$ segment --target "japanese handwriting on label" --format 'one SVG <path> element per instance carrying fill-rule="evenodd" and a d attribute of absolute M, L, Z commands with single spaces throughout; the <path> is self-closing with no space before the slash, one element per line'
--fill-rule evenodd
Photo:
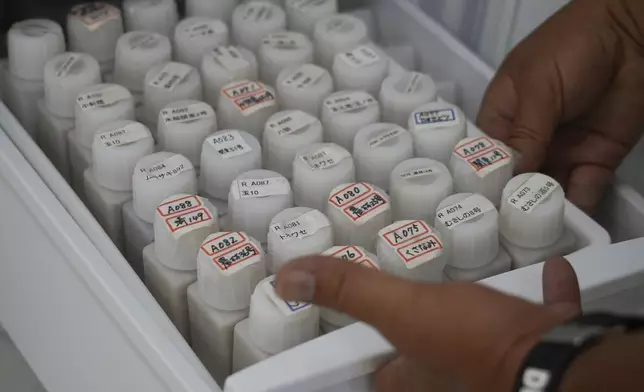
<path fill-rule="evenodd" d="M 176 235 L 183 234 L 188 231 L 184 229 L 194 230 L 198 228 L 208 226 L 213 220 L 211 213 L 205 208 L 202 208 L 193 210 L 170 217 L 165 220 L 166 224 L 172 233 Z"/>
<path fill-rule="evenodd" d="M 365 250 L 359 247 L 355 246 L 337 246 L 333 247 L 322 253 L 322 255 L 336 258 L 347 261 L 373 269 L 380 270 L 377 264 L 372 258 L 368 256 Z"/>
<path fill-rule="evenodd" d="M 345 159 L 351 157 L 351 154 L 346 150 L 336 145 L 326 145 L 309 154 L 300 156 L 301 158 L 313 171 L 328 169 L 336 166 L 341 163 Z"/>
<path fill-rule="evenodd" d="M 174 177 L 186 171 L 193 170 L 193 168 L 188 160 L 182 156 L 177 154 L 164 160 L 163 161 L 148 168 L 140 169 L 146 176 L 146 181 L 150 182 L 153 181 L 162 180 Z"/>
<path fill-rule="evenodd" d="M 296 88 L 301 89 L 306 88 L 315 84 L 325 75 L 326 71 L 322 68 L 310 64 L 306 64 L 293 73 L 284 80 L 283 84 L 287 86 L 292 86 Z"/>
<path fill-rule="evenodd" d="M 480 195 L 474 194 L 460 202 L 449 205 L 437 211 L 436 217 L 445 227 L 450 230 L 463 223 L 469 222 L 495 209 L 494 205 L 484 197 Z"/>
<path fill-rule="evenodd" d="M 86 94 L 79 95 L 77 98 L 77 102 L 82 110 L 90 110 L 96 108 L 104 107 L 112 105 L 120 101 L 131 97 L 130 93 L 123 87 L 115 85 L 111 85 L 98 91 L 94 91 Z"/>
<path fill-rule="evenodd" d="M 147 131 L 144 125 L 137 123 L 131 123 L 123 127 L 102 133 L 96 135 L 104 146 L 109 148 L 114 147 L 119 147 L 133 143 L 151 136 Z"/>
<path fill-rule="evenodd" d="M 280 136 L 287 135 L 301 130 L 315 123 L 316 121 L 315 117 L 301 111 L 295 111 L 284 115 L 275 120 L 271 121 L 267 123 L 268 128 L 276 132 Z"/>
<path fill-rule="evenodd" d="M 192 69 L 189 65 L 173 62 L 172 62 L 165 65 L 161 71 L 151 80 L 149 84 L 154 87 L 157 87 L 171 91 L 185 79 L 191 73 Z"/>
<path fill-rule="evenodd" d="M 93 31 L 97 29 L 109 20 L 120 19 L 121 15 L 119 9 L 109 4 L 100 2 L 95 2 L 93 3 L 87 3 L 74 6 L 70 12 L 71 15 L 79 20 L 91 31 Z"/>
<path fill-rule="evenodd" d="M 501 167 L 511 164 L 511 156 L 504 148 L 491 139 L 486 137 L 481 137 L 473 139 L 467 139 L 457 145 L 453 151 L 456 156 L 468 163 L 472 169 L 476 172 L 479 177 L 484 177 Z"/>
<path fill-rule="evenodd" d="M 381 61 L 381 58 L 375 50 L 368 46 L 364 45 L 353 50 L 339 55 L 341 59 L 345 62 L 350 66 L 356 68 L 360 68 L 369 66 L 377 63 Z"/>
<path fill-rule="evenodd" d="M 416 169 L 401 173 L 400 176 L 403 179 L 408 180 L 420 177 L 424 177 L 438 173 L 433 169 L 428 167 L 429 168 L 422 168 Z"/>
<path fill-rule="evenodd" d="M 55 75 L 56 77 L 60 78 L 68 75 L 73 66 L 80 60 L 81 56 L 77 54 L 72 54 L 67 55 L 62 63 L 56 68 Z"/>
<path fill-rule="evenodd" d="M 375 148 L 387 142 L 396 138 L 405 132 L 402 128 L 398 127 L 377 136 L 369 140 L 368 144 L 370 148 Z"/>
<path fill-rule="evenodd" d="M 430 261 L 440 256 L 442 252 L 443 247 L 440 241 L 432 232 L 432 229 L 424 222 L 419 220 L 417 221 L 405 221 L 397 222 L 389 226 L 382 229 L 378 234 L 385 244 L 396 252 L 407 268 L 412 269 L 420 265 Z"/>
<path fill-rule="evenodd" d="M 257 263 L 261 261 L 261 252 L 249 239 L 243 232 L 223 232 L 215 234 L 207 239 L 200 248 L 199 250 L 211 258 L 215 266 L 217 266 L 223 275 L 230 275 L 244 268 Z"/>
<path fill-rule="evenodd" d="M 272 47 L 277 49 L 288 50 L 293 50 L 301 48 L 307 46 L 307 40 L 305 36 L 299 33 L 287 32 L 280 32 L 278 33 L 274 33 L 269 35 L 264 38 L 263 43 L 264 45 L 268 45 Z"/>
<path fill-rule="evenodd" d="M 443 254 L 443 246 L 439 239 L 434 235 L 429 235 L 416 241 L 398 248 L 396 251 L 401 258 L 405 262 L 405 266 L 409 269 L 415 268 L 425 263 L 435 259 Z"/>
<path fill-rule="evenodd" d="M 273 224 L 270 228 L 282 242 L 299 239 L 303 239 L 313 235 L 323 228 L 331 226 L 327 217 L 318 210 L 313 210 L 303 214 L 296 218 L 289 221 Z"/>
<path fill-rule="evenodd" d="M 421 111 L 413 113 L 415 124 L 421 126 L 422 129 L 432 129 L 441 128 L 452 125 L 458 124 L 458 118 L 454 109 L 448 108 L 439 110 Z"/>
<path fill-rule="evenodd" d="M 214 60 L 227 70 L 230 72 L 234 72 L 238 70 L 243 69 L 249 66 L 249 62 L 245 59 L 237 48 L 232 46 L 226 47 L 218 47 L 212 50 L 212 55 Z"/>
<path fill-rule="evenodd" d="M 234 199 L 257 198 L 281 195 L 288 195 L 291 191 L 290 185 L 287 179 L 282 177 L 273 177 L 275 178 L 255 179 L 251 179 L 235 180 L 231 187 Z"/>
<path fill-rule="evenodd" d="M 532 175 L 529 179 L 520 186 L 508 198 L 508 202 L 514 207 L 526 213 L 531 213 L 541 204 L 554 192 L 559 188 L 559 184 L 551 178 L 545 175 L 538 173 Z"/>
<path fill-rule="evenodd" d="M 162 109 L 161 112 L 161 116 L 165 124 L 178 123 L 186 123 L 195 121 L 200 119 L 215 116 L 213 111 L 209 106 L 209 105 L 203 102 L 198 102 L 182 107 Z"/>
<path fill-rule="evenodd" d="M 242 155 L 252 151 L 252 147 L 247 143 L 238 131 L 229 131 L 225 132 L 221 132 L 207 138 L 207 141 L 211 144 L 222 159 L 227 159 Z"/>
<path fill-rule="evenodd" d="M 331 113 L 342 113 L 358 111 L 369 106 L 378 104 L 377 100 L 366 92 L 348 92 L 350 93 L 343 94 L 328 98 L 325 101 L 325 105 Z"/>
<path fill-rule="evenodd" d="M 264 281 L 263 286 L 265 293 L 281 312 L 286 316 L 290 316 L 307 309 L 311 307 L 311 303 L 292 301 L 286 301 L 280 298 L 275 291 L 275 278 Z"/>
<path fill-rule="evenodd" d="M 230 87 L 227 87 L 222 90 L 225 96 L 232 100 L 245 117 L 263 108 L 274 106 L 276 104 L 274 92 L 267 88 L 262 84 L 258 82 L 245 81 Z"/>
<path fill-rule="evenodd" d="M 373 191 L 364 198 L 355 202 L 347 207 L 343 210 L 344 214 L 357 224 L 362 224 L 366 222 L 381 213 L 386 211 L 390 208 L 388 202 L 383 195 L 376 191 Z"/>

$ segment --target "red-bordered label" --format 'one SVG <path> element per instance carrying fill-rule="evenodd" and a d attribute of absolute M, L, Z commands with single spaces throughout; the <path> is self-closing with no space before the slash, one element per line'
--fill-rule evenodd
<path fill-rule="evenodd" d="M 333 194 L 329 198 L 329 202 L 331 202 L 335 207 L 340 208 L 348 204 L 361 199 L 369 195 L 369 193 L 373 191 L 373 188 L 362 182 L 354 183 L 350 185 Z"/>
<path fill-rule="evenodd" d="M 236 247 L 247 242 L 249 238 L 240 232 L 226 232 L 202 244 L 200 249 L 209 256 L 214 256 L 229 249 L 229 248 Z"/>
<path fill-rule="evenodd" d="M 175 233 L 181 230 L 206 222 L 211 221 L 213 218 L 209 211 L 205 208 L 200 208 L 196 209 L 190 210 L 184 212 L 180 214 L 176 214 L 170 217 L 165 219 L 166 224 L 172 233 Z"/>
<path fill-rule="evenodd" d="M 191 196 L 187 196 L 164 203 L 160 205 L 157 209 L 158 214 L 163 217 L 167 217 L 179 213 L 188 211 L 203 206 L 203 204 L 199 197 L 192 195 Z"/>
<path fill-rule="evenodd" d="M 261 254 L 258 248 L 250 242 L 247 241 L 225 252 L 222 252 L 213 256 L 213 263 L 222 271 L 226 271 L 233 267 L 238 265 Z"/>
<path fill-rule="evenodd" d="M 499 163 L 504 161 L 510 159 L 510 155 L 506 151 L 499 147 L 496 147 L 490 151 L 483 153 L 473 157 L 468 158 L 467 161 L 470 165 L 477 173 L 482 171 L 492 166 L 498 165 Z"/>
<path fill-rule="evenodd" d="M 489 138 L 483 136 L 470 141 L 454 148 L 453 152 L 463 159 L 468 159 L 479 154 L 484 153 L 496 147 L 496 143 Z"/>
<path fill-rule="evenodd" d="M 265 89 L 263 85 L 258 82 L 254 82 L 246 81 L 230 87 L 225 88 L 223 91 L 226 96 L 231 99 L 237 99 L 246 97 L 258 92 L 264 91 Z"/>
<path fill-rule="evenodd" d="M 415 239 L 426 234 L 432 233 L 431 231 L 425 222 L 419 220 L 410 222 L 386 232 L 381 236 L 393 247 L 398 247 Z"/>
<path fill-rule="evenodd" d="M 343 209 L 345 215 L 355 222 L 362 220 L 366 220 L 374 216 L 375 212 L 385 207 L 389 204 L 385 197 L 376 191 L 372 191 L 366 196 Z"/>
<path fill-rule="evenodd" d="M 332 257 L 337 258 L 348 261 L 355 262 L 361 259 L 366 256 L 358 247 L 354 246 L 346 246 L 333 253 L 328 256 Z"/>
<path fill-rule="evenodd" d="M 443 246 L 439 239 L 434 235 L 429 235 L 410 244 L 397 249 L 397 253 L 407 265 L 424 256 L 443 249 Z"/>
<path fill-rule="evenodd" d="M 361 266 L 374 269 L 379 270 L 379 268 L 370 258 L 366 257 L 365 258 L 355 261 L 353 261 L 353 263 Z"/>

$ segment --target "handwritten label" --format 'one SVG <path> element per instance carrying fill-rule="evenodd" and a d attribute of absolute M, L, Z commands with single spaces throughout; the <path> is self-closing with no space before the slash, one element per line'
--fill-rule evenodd
<path fill-rule="evenodd" d="M 165 219 L 165 223 L 174 236 L 177 238 L 200 228 L 211 226 L 213 221 L 213 218 L 209 210 L 205 208 L 201 208 L 182 213 Z"/>
<path fill-rule="evenodd" d="M 154 181 L 163 180 L 174 177 L 186 171 L 193 170 L 193 168 L 189 161 L 183 156 L 176 154 L 148 168 L 141 169 L 142 172 L 146 174 L 146 181 L 150 182 Z"/>
<path fill-rule="evenodd" d="M 180 123 L 187 123 L 196 121 L 205 118 L 214 116 L 214 112 L 210 106 L 203 102 L 198 102 L 182 107 L 161 109 L 161 115 L 162 119 L 165 124 Z"/>
<path fill-rule="evenodd" d="M 302 130 L 316 122 L 316 118 L 302 111 L 294 111 L 280 117 L 275 120 L 268 122 L 267 125 L 269 129 L 274 131 L 280 136 L 284 136 Z"/>
<path fill-rule="evenodd" d="M 442 128 L 460 124 L 455 110 L 450 108 L 436 110 L 415 112 L 413 115 L 415 124 L 420 126 L 422 130 Z"/>
<path fill-rule="evenodd" d="M 441 256 L 444 250 L 443 246 L 439 239 L 434 235 L 429 235 L 407 245 L 398 248 L 396 252 L 404 262 L 406 267 L 409 269 L 413 269 L 417 267 Z"/>
<path fill-rule="evenodd" d="M 380 231 L 379 235 L 389 246 L 395 249 L 418 238 L 431 233 L 431 231 L 425 222 L 418 220 L 416 221 L 403 221 L 395 223 Z"/>
<path fill-rule="evenodd" d="M 262 283 L 262 287 L 265 293 L 269 299 L 273 302 L 283 315 L 287 316 L 292 316 L 307 309 L 311 308 L 311 303 L 292 301 L 286 301 L 280 298 L 277 294 L 275 290 L 275 279 L 274 277 L 271 279 L 267 279 Z"/>
<path fill-rule="evenodd" d="M 366 267 L 378 270 L 380 269 L 376 261 L 371 258 L 363 248 L 356 246 L 337 246 L 333 247 L 322 253 L 322 255 L 336 258 L 347 261 Z"/>
<path fill-rule="evenodd" d="M 420 73 L 415 72 L 411 72 L 402 75 L 401 79 L 396 83 L 395 88 L 398 91 L 405 94 L 413 94 L 419 91 L 422 85 L 422 82 L 424 75 Z"/>
<path fill-rule="evenodd" d="M 216 151 L 222 159 L 227 159 L 242 155 L 252 151 L 252 147 L 247 143 L 238 131 L 228 131 L 226 132 L 221 132 L 207 138 L 208 142 L 214 147 Z"/>
<path fill-rule="evenodd" d="M 452 229 L 461 224 L 469 222 L 477 218 L 482 216 L 486 213 L 495 209 L 494 205 L 484 197 L 475 193 L 460 202 L 449 205 L 437 211 L 436 218 L 448 229 Z"/>
<path fill-rule="evenodd" d="M 538 173 L 534 174 L 515 191 L 508 198 L 508 202 L 514 207 L 526 213 L 531 213 L 549 197 L 554 192 L 561 186 L 553 179 L 548 176 Z"/>
<path fill-rule="evenodd" d="M 482 178 L 486 176 L 490 173 L 504 166 L 511 164 L 511 156 L 503 147 L 488 137 L 469 138 L 461 142 L 454 148 L 453 153 L 459 158 L 463 160 L 476 172 L 478 176 Z"/>
<path fill-rule="evenodd" d="M 281 242 L 286 242 L 291 240 L 302 239 L 312 236 L 322 229 L 330 226 L 330 223 L 328 219 L 324 214 L 317 210 L 313 210 L 303 214 L 296 218 L 286 222 L 282 222 L 271 225 L 271 231 L 279 238 Z"/>
<path fill-rule="evenodd" d="M 241 69 L 243 69 L 249 66 L 249 62 L 245 59 L 237 48 L 232 46 L 226 47 L 220 47 L 213 49 L 212 54 L 214 60 L 218 63 L 224 68 L 230 72 L 235 72 Z"/>
<path fill-rule="evenodd" d="M 203 205 L 201 198 L 197 196 L 191 195 L 178 198 L 164 203 L 157 207 L 157 213 L 162 217 L 166 217 L 191 210 L 197 208 L 202 207 Z"/>
<path fill-rule="evenodd" d="M 183 31 L 187 34 L 189 39 L 200 39 L 204 38 L 208 39 L 212 39 L 213 36 L 222 35 L 227 33 L 227 28 L 225 24 L 219 20 L 214 19 L 207 21 L 200 21 L 196 22 L 191 25 L 184 28 Z"/>
<path fill-rule="evenodd" d="M 151 136 L 145 127 L 145 126 L 139 123 L 131 123 L 123 127 L 101 133 L 96 136 L 104 146 L 108 148 L 117 147 L 128 145 Z"/>
<path fill-rule="evenodd" d="M 344 213 L 351 221 L 358 225 L 361 225 L 378 215 L 389 210 L 390 205 L 386 197 L 365 183 L 360 182 L 347 185 L 330 196 L 329 200 L 330 204 Z"/>
<path fill-rule="evenodd" d="M 129 41 L 129 45 L 131 50 L 148 50 L 154 48 L 158 45 L 159 41 L 158 37 L 155 34 L 142 32 L 134 35 Z"/>
<path fill-rule="evenodd" d="M 338 113 L 357 112 L 369 106 L 378 104 L 377 100 L 366 92 L 361 92 L 350 92 L 343 94 L 341 94 L 325 99 L 325 105 L 331 113 Z"/>
<path fill-rule="evenodd" d="M 325 74 L 327 71 L 320 67 L 313 65 L 309 64 L 305 64 L 296 71 L 287 77 L 282 83 L 287 86 L 291 86 L 299 89 L 303 89 L 316 84 Z"/>
<path fill-rule="evenodd" d="M 434 169 L 430 168 L 418 168 L 420 169 L 415 169 L 410 171 L 404 172 L 400 174 L 400 177 L 406 180 L 409 180 L 421 177 L 432 175 L 437 173 Z"/>
<path fill-rule="evenodd" d="M 375 148 L 381 145 L 398 137 L 405 132 L 402 128 L 398 127 L 381 134 L 376 137 L 370 139 L 368 143 L 370 148 Z"/>
<path fill-rule="evenodd" d="M 261 83 L 252 81 L 245 81 L 229 87 L 225 87 L 222 91 L 224 95 L 233 101 L 243 115 L 247 116 L 261 109 L 273 106 L 276 104 L 275 96 L 274 92 Z"/>
<path fill-rule="evenodd" d="M 246 179 L 233 181 L 231 188 L 234 199 L 258 198 L 282 195 L 288 195 L 291 191 L 290 185 L 287 179 L 282 177 L 272 177 L 274 178 L 256 179 Z"/>
<path fill-rule="evenodd" d="M 245 268 L 260 262 L 262 259 L 260 251 L 243 232 L 222 232 L 211 235 L 200 247 L 201 252 L 212 258 L 214 264 L 224 276 L 228 276 Z"/>
<path fill-rule="evenodd" d="M 79 61 L 81 57 L 80 55 L 71 53 L 65 56 L 64 61 L 57 67 L 55 71 L 55 77 L 60 78 L 67 76 L 74 65 Z"/>
<path fill-rule="evenodd" d="M 191 72 L 193 68 L 188 65 L 174 62 L 172 62 L 165 65 L 161 71 L 151 80 L 149 84 L 154 87 L 165 89 L 171 91 L 185 79 Z"/>
<path fill-rule="evenodd" d="M 275 33 L 269 35 L 264 38 L 263 43 L 264 44 L 276 49 L 285 50 L 294 50 L 310 46 L 308 39 L 304 35 L 300 33 L 290 32 L 281 32 Z"/>
<path fill-rule="evenodd" d="M 352 157 L 351 155 L 347 150 L 336 145 L 326 145 L 309 154 L 301 156 L 301 158 L 313 171 L 328 169 L 336 166 L 341 163 L 344 159 Z"/>
<path fill-rule="evenodd" d="M 378 235 L 386 245 L 395 251 L 408 269 L 413 269 L 442 255 L 443 246 L 437 237 L 432 233 L 432 229 L 423 221 L 418 220 L 416 221 L 400 221 L 386 227 L 379 231 Z"/>
<path fill-rule="evenodd" d="M 90 110 L 95 108 L 106 107 L 114 104 L 120 101 L 131 97 L 130 93 L 123 87 L 115 85 L 111 85 L 98 91 L 94 91 L 86 94 L 79 95 L 77 98 L 77 102 L 82 110 Z"/>
<path fill-rule="evenodd" d="M 343 53 L 339 55 L 340 59 L 350 66 L 354 68 L 361 68 L 369 66 L 377 63 L 381 61 L 381 58 L 375 50 L 368 46 L 364 45 L 360 46 L 349 52 Z"/>
<path fill-rule="evenodd" d="M 90 31 L 94 31 L 110 20 L 121 19 L 121 14 L 119 9 L 109 4 L 100 2 L 95 2 L 91 3 L 87 3 L 74 6 L 70 12 L 71 15 L 83 23 Z"/>

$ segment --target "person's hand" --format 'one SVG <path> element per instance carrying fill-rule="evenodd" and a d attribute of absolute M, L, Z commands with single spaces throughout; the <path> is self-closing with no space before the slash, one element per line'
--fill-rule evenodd
<path fill-rule="evenodd" d="M 513 50 L 506 59 L 488 89 L 477 121 L 482 130 L 489 135 L 507 143 L 519 152 L 518 172 L 543 171 L 553 176 L 565 187 L 569 199 L 587 212 L 592 212 L 602 195 L 604 189 L 613 179 L 614 171 L 636 143 L 644 127 L 644 26 L 644 0 L 574 0 L 541 26 Z"/>
<path fill-rule="evenodd" d="M 277 275 L 276 291 L 283 299 L 310 302 L 343 312 L 373 325 L 396 347 L 399 356 L 382 368 L 375 376 L 377 391 L 382 392 L 409 392 L 422 391 L 443 392 L 456 390 L 501 392 L 509 391 L 523 359 L 542 333 L 576 315 L 580 310 L 580 297 L 576 276 L 571 266 L 563 259 L 550 260 L 544 267 L 544 307 L 502 294 L 474 283 L 449 283 L 438 285 L 414 283 L 337 259 L 321 257 L 312 257 L 287 264 Z"/>

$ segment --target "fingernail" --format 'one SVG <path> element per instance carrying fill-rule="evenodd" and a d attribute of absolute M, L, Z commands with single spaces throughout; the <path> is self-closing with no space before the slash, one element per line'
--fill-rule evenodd
<path fill-rule="evenodd" d="M 312 274 L 302 271 L 296 271 L 287 272 L 278 276 L 276 288 L 278 294 L 285 300 L 305 302 L 312 302 L 315 294 L 315 278 Z"/>

